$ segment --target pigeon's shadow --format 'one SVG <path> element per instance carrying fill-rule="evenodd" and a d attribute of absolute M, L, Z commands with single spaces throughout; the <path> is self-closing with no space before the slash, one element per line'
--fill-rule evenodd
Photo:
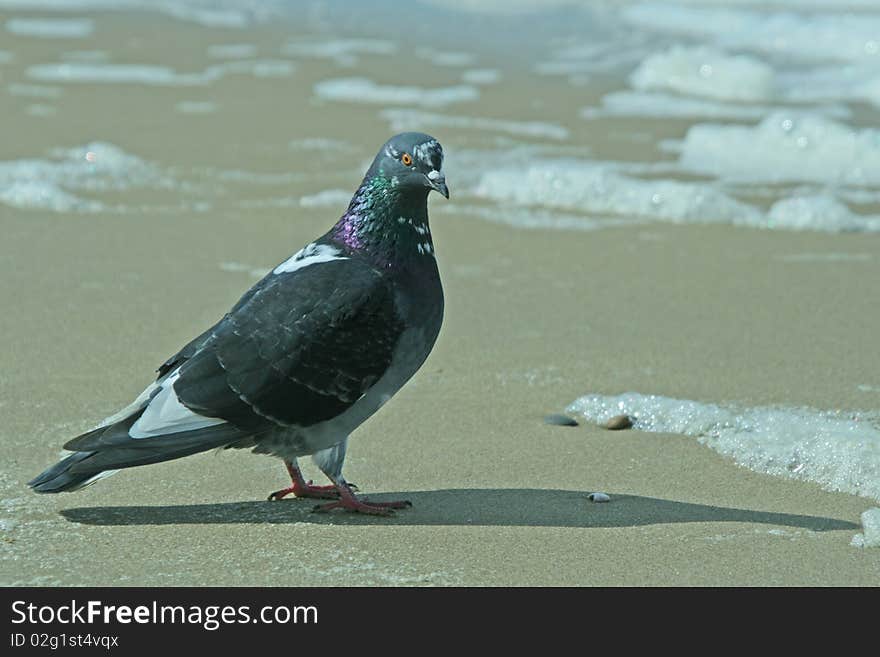
<path fill-rule="evenodd" d="M 670 523 L 699 522 L 743 522 L 802 528 L 815 531 L 850 530 L 859 528 L 855 523 L 832 518 L 714 506 L 632 495 L 610 493 L 611 503 L 591 503 L 585 491 L 534 489 L 446 489 L 370 495 L 375 500 L 409 499 L 414 508 L 399 511 L 391 518 L 341 512 L 313 513 L 314 500 L 259 501 L 158 506 L 111 506 L 70 508 L 60 512 L 69 521 L 90 525 L 261 524 L 301 523 L 363 525 L 377 524 L 410 525 L 589 527 L 626 527 Z"/>

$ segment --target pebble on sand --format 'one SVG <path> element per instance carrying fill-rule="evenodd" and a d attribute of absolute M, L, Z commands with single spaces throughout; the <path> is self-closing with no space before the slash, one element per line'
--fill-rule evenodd
<path fill-rule="evenodd" d="M 624 415 L 618 415 L 611 418 L 606 422 L 605 427 L 610 430 L 621 430 L 631 428 L 633 425 L 633 420 L 628 415 L 622 414 Z"/>
<path fill-rule="evenodd" d="M 545 424 L 561 426 L 578 426 L 578 422 L 572 418 L 562 414 L 552 414 L 544 416 L 544 422 Z"/>

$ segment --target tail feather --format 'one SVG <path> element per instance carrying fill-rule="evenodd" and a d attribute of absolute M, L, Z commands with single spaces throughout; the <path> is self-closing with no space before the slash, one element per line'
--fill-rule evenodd
<path fill-rule="evenodd" d="M 229 424 L 222 424 L 204 428 L 139 439 L 128 437 L 128 430 L 139 416 L 140 412 L 111 425 L 95 429 L 69 441 L 64 447 L 76 451 L 32 479 L 28 484 L 35 492 L 50 493 L 75 491 L 119 469 L 161 462 L 228 445 L 241 440 L 246 436 L 242 431 Z"/>
<path fill-rule="evenodd" d="M 72 472 L 73 468 L 79 463 L 89 458 L 95 452 L 75 452 L 44 471 L 28 482 L 28 486 L 40 493 L 55 493 L 65 491 L 75 491 L 91 483 L 89 480 L 93 480 L 98 473 L 93 472 L 88 474 Z"/>

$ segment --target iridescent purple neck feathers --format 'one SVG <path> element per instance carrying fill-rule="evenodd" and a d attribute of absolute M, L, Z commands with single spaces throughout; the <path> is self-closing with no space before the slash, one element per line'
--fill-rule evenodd
<path fill-rule="evenodd" d="M 351 250 L 361 252 L 384 266 L 393 266 L 417 256 L 433 256 L 433 245 L 428 224 L 427 203 L 427 190 L 401 190 L 394 179 L 379 175 L 375 175 L 364 180 L 353 197 L 346 212 L 328 234 L 335 241 L 346 246 Z"/>

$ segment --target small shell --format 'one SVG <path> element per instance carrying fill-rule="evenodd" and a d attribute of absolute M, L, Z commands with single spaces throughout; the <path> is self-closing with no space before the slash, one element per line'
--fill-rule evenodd
<path fill-rule="evenodd" d="M 610 430 L 620 430 L 627 429 L 633 426 L 633 420 L 628 415 L 622 414 L 623 415 L 618 415 L 611 418 L 606 422 L 605 427 Z"/>
<path fill-rule="evenodd" d="M 562 414 L 552 414 L 544 416 L 544 422 L 545 424 L 561 426 L 578 426 L 578 422 L 572 418 Z"/>
<path fill-rule="evenodd" d="M 601 492 L 593 492 L 588 495 L 589 500 L 595 503 L 606 503 L 610 501 L 610 497 L 608 494 Z"/>

